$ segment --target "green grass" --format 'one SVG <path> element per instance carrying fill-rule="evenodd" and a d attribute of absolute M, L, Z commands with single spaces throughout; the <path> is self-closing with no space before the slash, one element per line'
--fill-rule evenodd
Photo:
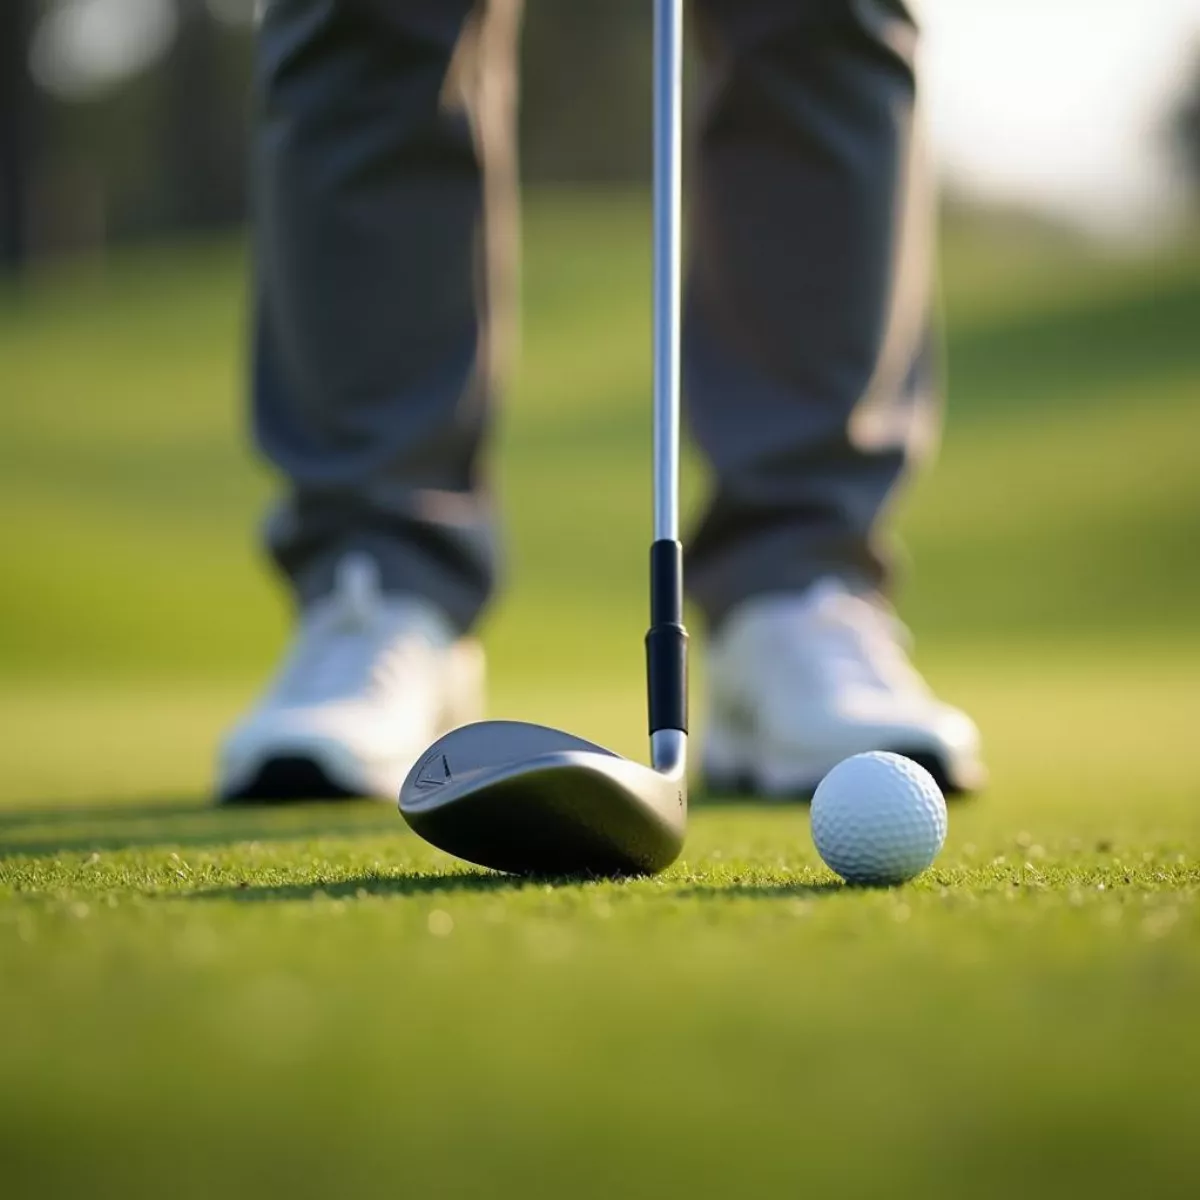
<path fill-rule="evenodd" d="M 1107 259 L 1080 246 L 987 228 L 952 232 L 945 249 L 952 415 L 940 466 L 904 504 L 902 525 L 915 567 L 901 592 L 925 668 L 983 726 L 996 782 L 985 799 L 953 809 L 947 850 L 929 875 L 899 890 L 847 891 L 816 860 L 803 809 L 731 803 L 698 808 L 684 861 L 659 880 L 546 887 L 471 871 L 417 842 L 388 807 L 357 805 L 227 814 L 206 802 L 213 739 L 258 684 L 286 635 L 285 605 L 256 562 L 252 530 L 270 485 L 240 440 L 241 248 L 207 244 L 126 254 L 90 271 L 61 270 L 0 303 L 0 859 L 0 1195 L 232 1196 L 1017 1195 L 1194 1195 L 1199 1184 L 1200 997 L 1200 562 L 1199 247 L 1185 246 L 1154 260 Z M 502 427 L 497 464 L 509 518 L 511 586 L 487 626 L 494 711 L 577 726 L 630 753 L 642 752 L 640 671 L 646 519 L 647 213 L 641 198 L 536 197 L 529 210 L 524 364 Z M 703 484 L 689 465 L 689 504 Z"/>

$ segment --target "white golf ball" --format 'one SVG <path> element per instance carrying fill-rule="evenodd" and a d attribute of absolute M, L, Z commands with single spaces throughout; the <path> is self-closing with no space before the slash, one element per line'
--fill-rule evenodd
<path fill-rule="evenodd" d="M 858 884 L 896 884 L 911 879 L 930 866 L 943 846 L 947 830 L 947 808 L 941 791 L 930 773 L 911 759 L 889 752 L 869 752 L 847 758 L 830 771 L 815 790 L 811 807 L 811 826 L 814 843 L 823 861 L 847 882 Z"/>

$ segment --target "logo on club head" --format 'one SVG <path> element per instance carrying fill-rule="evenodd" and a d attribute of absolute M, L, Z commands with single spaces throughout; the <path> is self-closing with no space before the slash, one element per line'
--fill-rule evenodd
<path fill-rule="evenodd" d="M 439 752 L 431 755 L 422 763 L 415 784 L 418 788 L 427 788 L 440 787 L 452 781 L 452 775 L 447 758 L 444 754 Z"/>

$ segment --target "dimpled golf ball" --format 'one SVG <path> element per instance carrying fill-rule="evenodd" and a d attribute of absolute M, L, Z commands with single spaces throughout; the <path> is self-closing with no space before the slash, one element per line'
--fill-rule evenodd
<path fill-rule="evenodd" d="M 930 773 L 910 759 L 894 753 L 870 752 L 847 758 L 831 770 L 816 788 L 811 807 L 812 838 L 823 861 L 849 884 L 893 885 L 909 880 L 929 867 L 941 849 L 947 832 L 947 808 L 941 791 Z"/>

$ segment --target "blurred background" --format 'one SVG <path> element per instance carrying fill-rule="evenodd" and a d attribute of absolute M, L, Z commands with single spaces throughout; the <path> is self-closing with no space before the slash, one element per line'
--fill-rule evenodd
<path fill-rule="evenodd" d="M 980 722 L 995 783 L 980 803 L 955 807 L 939 870 L 902 892 L 825 893 L 802 810 L 733 804 L 696 813 L 685 862 L 668 882 L 523 891 L 503 879 L 456 886 L 386 805 L 267 813 L 211 810 L 213 746 L 272 669 L 289 631 L 288 603 L 257 552 L 257 526 L 274 484 L 245 437 L 246 142 L 253 29 L 252 0 L 0 0 L 0 1029 L 0 1151 L 6 1195 L 696 1195 L 841 1195 L 1197 1195 L 1195 1022 L 1200 769 L 1200 0 L 926 0 L 923 87 L 943 184 L 942 279 L 950 413 L 940 460 L 905 498 L 898 519 L 908 553 L 898 598 L 924 672 Z M 494 447 L 511 581 L 486 624 L 493 712 L 584 730 L 626 754 L 644 753 L 642 649 L 649 512 L 649 0 L 527 0 L 521 138 L 526 186 L 523 352 Z M 692 510 L 706 483 L 693 457 L 684 475 Z M 452 909 L 454 937 L 433 934 Z"/>
<path fill-rule="evenodd" d="M 256 526 L 272 485 L 244 438 L 246 144 L 254 15 L 253 0 L 5 0 L 0 15 L 0 222 L 4 271 L 0 292 L 0 547 L 0 714 L 14 732 L 4 786 L 28 799 L 205 791 L 213 739 L 272 665 L 287 630 L 286 604 L 256 554 Z M 944 186 L 943 272 L 951 414 L 941 463 L 907 502 L 901 521 L 913 564 L 900 594 L 925 666 L 945 691 L 980 712 L 1002 773 L 1031 762 L 1030 733 L 1017 725 L 1033 675 L 1045 685 L 1073 663 L 1125 662 L 1162 686 L 1159 658 L 1181 663 L 1197 646 L 1200 504 L 1194 459 L 1200 360 L 1200 5 L 1196 0 L 1144 0 L 1139 6 L 1082 0 L 927 0 L 924 91 Z M 526 183 L 524 352 L 496 448 L 513 580 L 487 628 L 497 710 L 596 728 L 632 751 L 643 741 L 638 688 L 647 503 L 649 4 L 639 0 L 529 0 L 523 49 L 522 157 Z M 51 747 L 63 728 L 95 756 L 86 772 Z M 565 693 L 550 627 L 578 673 Z M 704 486 L 695 462 L 687 470 L 690 503 Z"/>
<path fill-rule="evenodd" d="M 4 251 L 8 262 L 84 253 L 137 238 L 236 226 L 245 210 L 247 101 L 255 0 L 6 0 L 0 31 L 3 79 Z M 926 90 L 937 149 L 955 200 L 1026 207 L 1105 235 L 1144 241 L 1162 235 L 1200 190 L 1200 5 L 1194 0 L 1150 0 L 1135 6 L 1079 0 L 1015 0 L 1001 9 L 982 0 L 925 0 Z M 529 0 L 524 49 L 523 164 L 529 182 L 638 183 L 647 173 L 647 113 L 649 6 L 639 0 L 577 0 L 569 5 Z"/>

